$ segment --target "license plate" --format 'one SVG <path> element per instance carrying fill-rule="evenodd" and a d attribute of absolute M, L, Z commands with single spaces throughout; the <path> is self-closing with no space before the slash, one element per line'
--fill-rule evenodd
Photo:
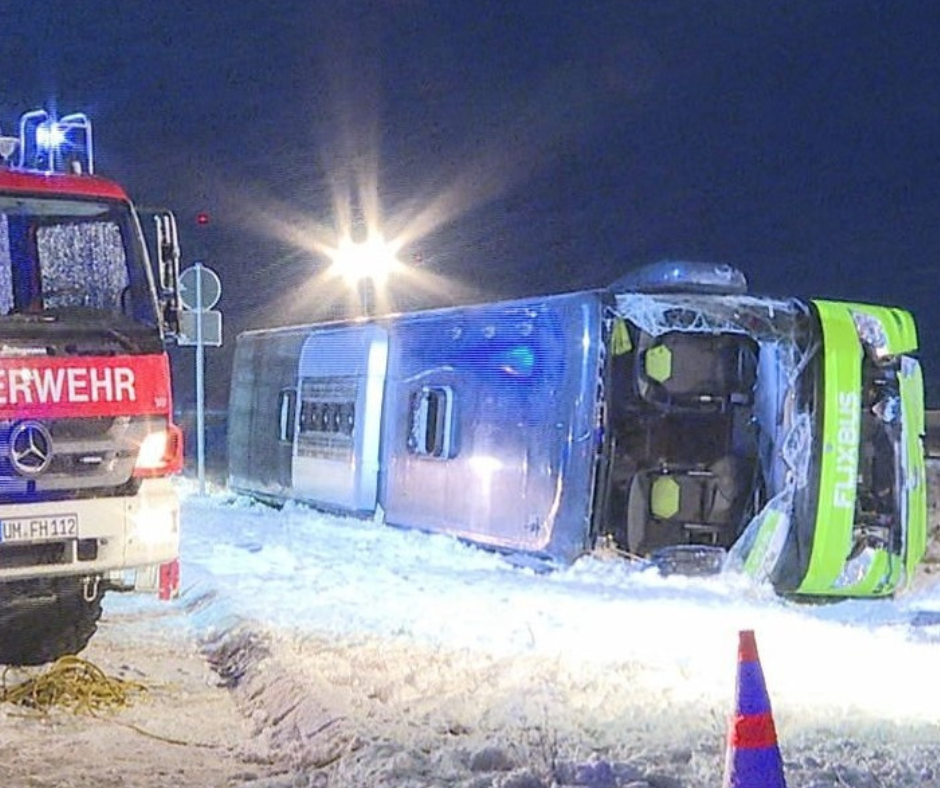
<path fill-rule="evenodd" d="M 78 537 L 78 518 L 76 514 L 57 514 L 48 516 L 30 517 L 18 517 L 4 518 L 0 523 L 0 543 L 16 543 L 60 540 Z"/>

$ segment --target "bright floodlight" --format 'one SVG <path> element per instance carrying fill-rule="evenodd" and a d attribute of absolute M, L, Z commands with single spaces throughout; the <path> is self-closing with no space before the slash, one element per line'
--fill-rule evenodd
<path fill-rule="evenodd" d="M 355 242 L 348 238 L 341 240 L 337 248 L 330 253 L 333 262 L 332 266 L 335 272 L 342 276 L 352 286 L 364 279 L 369 279 L 378 284 L 383 284 L 387 278 L 399 265 L 395 252 L 380 235 L 375 235 L 363 242 Z"/>

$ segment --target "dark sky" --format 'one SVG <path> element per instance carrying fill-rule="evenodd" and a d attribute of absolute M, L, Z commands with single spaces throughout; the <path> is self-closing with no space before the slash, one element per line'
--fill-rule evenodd
<path fill-rule="evenodd" d="M 320 279 L 328 261 L 303 239 L 321 238 L 337 222 L 336 197 L 358 192 L 357 206 L 379 205 L 387 236 L 410 233 L 400 256 L 437 287 L 392 286 L 397 309 L 604 286 L 633 266 L 666 258 L 728 262 L 745 270 L 756 292 L 872 300 L 906 306 L 918 316 L 933 401 L 940 400 L 940 311 L 935 307 L 940 258 L 940 4 L 932 0 L 736 2 L 645 0 L 506 0 L 160 1 L 15 0 L 4 3 L 0 49 L 4 96 L 0 125 L 11 130 L 20 112 L 40 105 L 93 116 L 99 172 L 122 182 L 140 204 L 172 206 L 182 222 L 185 265 L 200 257 L 222 275 L 227 348 L 209 352 L 210 405 L 224 406 L 233 336 L 243 328 L 308 321 L 342 313 L 335 286 Z M 191 350 L 176 351 L 183 400 L 189 395 Z M 212 217 L 208 228 L 197 229 L 194 215 L 205 209 Z M 375 189 L 355 187 L 366 177 Z"/>

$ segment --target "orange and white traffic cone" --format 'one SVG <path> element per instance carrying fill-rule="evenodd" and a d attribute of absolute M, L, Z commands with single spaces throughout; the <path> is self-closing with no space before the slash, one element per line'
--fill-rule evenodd
<path fill-rule="evenodd" d="M 735 714 L 729 727 L 723 788 L 786 788 L 782 759 L 778 745 L 771 707 L 759 658 L 754 632 L 748 630 L 739 632 L 739 643 Z"/>

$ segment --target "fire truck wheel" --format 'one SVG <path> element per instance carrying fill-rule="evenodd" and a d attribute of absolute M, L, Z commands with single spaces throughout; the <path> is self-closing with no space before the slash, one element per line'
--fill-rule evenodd
<path fill-rule="evenodd" d="M 51 662 L 66 654 L 76 654 L 83 650 L 96 630 L 101 613 L 102 592 L 93 602 L 84 600 L 81 580 L 75 577 L 11 582 L 0 584 L 0 664 L 20 666 L 39 665 Z"/>

